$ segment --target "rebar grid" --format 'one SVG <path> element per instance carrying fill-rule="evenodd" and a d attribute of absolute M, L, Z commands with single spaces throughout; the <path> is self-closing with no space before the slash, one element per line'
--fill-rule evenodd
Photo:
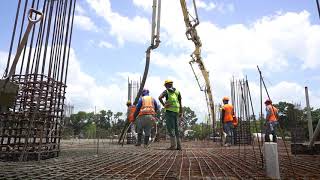
<path fill-rule="evenodd" d="M 173 151 L 165 150 L 164 146 L 169 146 L 169 143 L 158 143 L 152 144 L 150 148 L 137 147 L 130 145 L 119 146 L 109 141 L 101 140 L 100 150 L 101 154 L 95 154 L 95 145 L 94 141 L 87 141 L 81 140 L 82 142 L 75 141 L 71 143 L 62 143 L 62 151 L 60 157 L 53 159 L 35 162 L 0 162 L 0 178 L 9 179 L 22 179 L 26 178 L 37 179 L 211 179 L 219 178 L 238 179 L 267 179 L 264 174 L 264 170 L 256 162 L 252 148 L 246 150 L 246 155 L 238 156 L 238 147 L 220 147 L 220 145 L 210 142 L 183 142 L 183 151 Z M 291 156 L 294 170 L 297 178 L 320 179 L 320 156 L 304 156 Z M 286 179 L 292 178 L 293 176 L 290 170 L 290 164 L 284 149 L 283 143 L 279 142 L 279 155 L 281 178 Z M 256 154 L 259 148 L 255 148 Z"/>

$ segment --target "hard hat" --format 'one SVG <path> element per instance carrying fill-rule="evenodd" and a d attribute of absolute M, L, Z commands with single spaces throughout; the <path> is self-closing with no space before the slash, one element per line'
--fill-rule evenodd
<path fill-rule="evenodd" d="M 168 79 L 166 81 L 165 79 L 164 85 L 171 83 L 173 83 L 173 81 Z"/>
<path fill-rule="evenodd" d="M 222 100 L 225 101 L 229 101 L 229 97 L 225 96 L 225 98 L 224 96 Z"/>
<path fill-rule="evenodd" d="M 129 105 L 131 105 L 131 100 L 128 100 L 126 104 Z"/>
<path fill-rule="evenodd" d="M 142 96 L 143 95 L 149 94 L 149 90 L 146 88 L 144 88 L 142 92 Z"/>
<path fill-rule="evenodd" d="M 265 102 L 265 104 L 272 104 L 272 101 L 269 99 L 268 98 Z"/>

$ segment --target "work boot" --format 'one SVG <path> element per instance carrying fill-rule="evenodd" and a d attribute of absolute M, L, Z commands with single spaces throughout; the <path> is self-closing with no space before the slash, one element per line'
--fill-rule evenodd
<path fill-rule="evenodd" d="M 168 148 L 166 149 L 169 150 L 175 150 L 176 148 L 176 138 L 174 137 L 170 137 L 170 142 L 171 146 Z"/>
<path fill-rule="evenodd" d="M 138 136 L 137 144 L 134 146 L 141 146 L 142 136 L 143 135 L 139 133 Z"/>
<path fill-rule="evenodd" d="M 273 135 L 273 142 L 276 143 L 277 141 L 277 136 L 275 135 Z"/>
<path fill-rule="evenodd" d="M 176 150 L 182 150 L 181 145 L 180 139 L 181 138 L 177 137 L 177 146 Z"/>
<path fill-rule="evenodd" d="M 149 143 L 149 136 L 145 136 L 144 139 L 144 147 L 148 147 Z"/>
<path fill-rule="evenodd" d="M 270 139 L 269 134 L 267 135 L 265 135 L 265 142 L 270 142 Z"/>

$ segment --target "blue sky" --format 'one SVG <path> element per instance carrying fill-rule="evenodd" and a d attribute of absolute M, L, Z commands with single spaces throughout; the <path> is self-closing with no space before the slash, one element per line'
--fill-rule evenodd
<path fill-rule="evenodd" d="M 318 59 L 320 55 L 320 21 L 318 17 L 315 0 L 268 0 L 263 1 L 251 0 L 197 0 L 199 18 L 201 23 L 198 30 L 203 43 L 203 59 L 209 71 L 215 101 L 220 102 L 222 97 L 230 94 L 230 79 L 234 76 L 239 79 L 248 76 L 256 106 L 259 100 L 258 95 L 259 76 L 255 65 L 260 66 L 265 76 L 273 101 L 286 101 L 304 104 L 304 86 L 309 86 L 312 106 L 320 107 L 320 91 L 319 87 L 320 75 L 319 71 L 320 63 Z M 115 111 L 124 111 L 127 92 L 127 76 L 137 80 L 144 70 L 145 51 L 150 43 L 151 0 L 78 0 L 72 45 L 72 62 L 70 66 L 67 94 L 67 100 L 75 106 L 76 110 L 93 110 L 95 105 L 100 109 L 111 109 Z M 206 112 L 206 106 L 204 96 L 199 90 L 188 63 L 193 49 L 192 42 L 187 41 L 184 34 L 185 30 L 179 0 L 163 0 L 161 26 L 161 42 L 160 47 L 152 52 L 151 57 L 150 75 L 146 86 L 151 90 L 151 94 L 157 97 L 163 90 L 162 84 L 165 79 L 170 78 L 174 80 L 174 84 L 182 93 L 184 105 L 189 106 L 197 112 L 198 116 L 203 117 Z M 3 71 L 3 66 L 8 50 L 17 2 L 12 0 L 5 0 L 0 8 L 0 62 L 1 74 Z"/>

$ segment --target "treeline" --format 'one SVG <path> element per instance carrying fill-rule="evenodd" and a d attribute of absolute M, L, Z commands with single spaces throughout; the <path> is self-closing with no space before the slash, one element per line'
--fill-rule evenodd
<path fill-rule="evenodd" d="M 92 112 L 86 113 L 88 112 L 80 111 L 77 113 L 65 118 L 65 122 L 63 132 L 63 138 L 95 138 L 98 136 L 102 138 L 112 137 L 114 135 L 119 134 L 124 126 L 125 122 L 125 114 L 122 112 L 118 112 L 114 113 L 113 111 L 109 110 L 102 110 L 95 114 Z"/>
<path fill-rule="evenodd" d="M 64 122 L 63 131 L 63 138 L 95 138 L 98 136 L 101 138 L 110 138 L 115 137 L 121 133 L 121 131 L 125 124 L 126 117 L 126 113 L 120 112 L 116 112 L 116 113 L 111 110 L 103 110 L 95 114 L 92 112 L 88 112 L 80 111 L 77 113 L 65 118 Z M 181 130 L 182 134 L 185 130 L 192 128 L 190 127 L 195 126 L 198 119 L 194 111 L 189 107 L 183 107 L 183 113 L 184 111 L 183 119 L 180 123 Z M 156 116 L 159 119 L 158 124 L 158 130 L 161 134 L 166 135 L 165 116 L 165 112 L 163 108 Z"/>
<path fill-rule="evenodd" d="M 66 118 L 65 117 L 63 132 L 63 138 L 95 138 L 98 136 L 101 138 L 111 138 L 121 133 L 121 131 L 125 124 L 126 117 L 126 113 L 120 112 L 114 112 L 111 110 L 103 110 L 95 114 L 92 112 L 85 112 L 81 111 Z M 279 110 L 279 122 L 285 136 L 291 136 L 291 131 L 298 128 L 303 129 L 307 138 L 308 134 L 307 123 L 307 109 L 287 102 L 279 102 L 278 104 L 274 104 Z M 213 132 L 211 123 L 207 123 L 206 119 L 201 123 L 197 123 L 198 118 L 193 110 L 189 107 L 183 107 L 183 117 L 180 122 L 180 127 L 181 135 L 183 135 L 186 130 L 193 130 L 193 138 L 200 139 L 205 139 L 211 137 Z M 160 136 L 166 136 L 165 116 L 165 112 L 163 108 L 157 115 L 158 119 L 158 131 Z M 253 116 L 251 119 L 251 133 L 264 132 L 264 125 L 265 121 L 264 117 L 260 118 L 257 117 L 256 123 L 253 122 Z M 313 127 L 315 128 L 320 118 L 320 109 L 312 109 L 311 112 L 313 120 Z M 216 126 L 218 129 L 222 126 L 218 119 Z"/>
<path fill-rule="evenodd" d="M 304 131 L 306 138 L 308 135 L 307 114 L 307 108 L 303 108 L 299 105 L 286 102 L 280 102 L 276 104 L 273 105 L 278 108 L 279 112 L 279 122 L 281 129 L 285 136 L 291 136 L 291 131 L 296 131 L 294 130 L 300 129 Z M 251 123 L 251 132 L 254 133 L 261 133 L 261 129 L 264 134 L 265 114 L 264 116 L 260 118 L 256 118 L 256 127 L 254 122 L 252 120 Z M 311 108 L 311 113 L 313 125 L 314 130 L 317 124 L 320 119 L 320 111 L 319 107 L 318 109 Z"/>

